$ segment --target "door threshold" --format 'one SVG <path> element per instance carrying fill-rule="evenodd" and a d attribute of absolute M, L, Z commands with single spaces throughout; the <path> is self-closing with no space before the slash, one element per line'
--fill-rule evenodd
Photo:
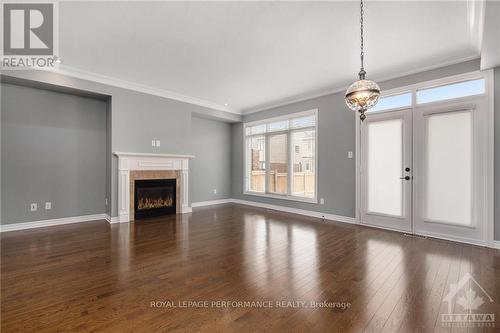
<path fill-rule="evenodd" d="M 422 239 L 427 239 L 428 237 L 423 235 L 413 234 L 407 233 L 403 233 L 404 236 L 407 237 Z"/>

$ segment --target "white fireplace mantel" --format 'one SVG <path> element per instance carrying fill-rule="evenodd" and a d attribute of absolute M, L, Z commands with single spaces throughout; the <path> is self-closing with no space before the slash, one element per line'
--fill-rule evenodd
<path fill-rule="evenodd" d="M 135 170 L 177 170 L 181 171 L 181 181 L 180 188 L 181 192 L 180 213 L 190 213 L 192 210 L 188 203 L 188 191 L 189 163 L 189 159 L 194 158 L 194 155 L 165 154 L 143 153 L 121 152 L 112 153 L 118 157 L 118 214 L 120 223 L 125 223 L 130 222 L 130 171 Z"/>

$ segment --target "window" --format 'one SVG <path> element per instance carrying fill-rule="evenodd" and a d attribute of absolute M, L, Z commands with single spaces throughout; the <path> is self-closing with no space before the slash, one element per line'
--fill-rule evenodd
<path fill-rule="evenodd" d="M 255 123 L 245 124 L 245 135 L 246 159 L 245 166 L 245 193 L 268 196 L 301 201 L 315 201 L 316 195 L 316 110 L 306 112 Z"/>
<path fill-rule="evenodd" d="M 476 95 L 483 94 L 485 93 L 485 79 L 483 78 L 481 79 L 471 80 L 462 82 L 445 85 L 426 89 L 418 90 L 417 93 L 417 104 L 427 103 L 445 100 Z"/>
<path fill-rule="evenodd" d="M 480 78 L 436 86 L 428 88 L 422 88 L 414 89 L 408 88 L 409 92 L 395 94 L 381 97 L 376 105 L 367 112 L 372 113 L 386 111 L 392 111 L 399 110 L 403 108 L 411 108 L 413 105 L 412 97 L 416 96 L 416 104 L 422 104 L 443 101 L 471 96 L 481 95 L 486 93 L 486 81 L 484 78 Z"/>
<path fill-rule="evenodd" d="M 404 107 L 410 107 L 412 104 L 412 92 L 407 92 L 407 93 L 389 96 L 381 97 L 377 104 L 371 109 L 368 111 L 371 112 L 384 111 L 392 109 L 398 109 Z"/>

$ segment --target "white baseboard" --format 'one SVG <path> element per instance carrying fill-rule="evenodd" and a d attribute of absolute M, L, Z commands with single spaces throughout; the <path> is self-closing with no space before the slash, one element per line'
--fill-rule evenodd
<path fill-rule="evenodd" d="M 181 206 L 180 212 L 181 214 L 190 213 L 192 212 L 192 207 L 188 206 Z"/>
<path fill-rule="evenodd" d="M 296 214 L 324 219 L 330 221 L 334 221 L 353 224 L 359 224 L 356 218 L 337 215 L 282 206 L 263 203 L 245 200 L 233 199 L 223 199 L 217 200 L 192 203 L 192 207 L 199 207 L 229 203 L 233 203 L 252 206 L 291 213 Z M 105 220 L 111 224 L 120 222 L 120 216 L 112 217 L 106 214 L 95 214 L 91 215 L 79 216 L 55 219 L 44 220 L 20 223 L 0 225 L 0 232 L 5 232 L 28 229 L 76 223 L 100 220 Z M 425 236 L 451 241 L 500 249 L 500 241 L 493 241 L 491 246 L 474 240 L 459 238 L 453 238 L 448 236 L 437 234 L 425 234 Z M 361 226 L 371 227 L 372 226 L 360 224 Z M 376 227 L 382 229 L 387 229 L 380 227 Z"/>
<path fill-rule="evenodd" d="M 213 205 L 224 204 L 234 202 L 234 199 L 220 199 L 218 200 L 205 201 L 197 202 L 193 202 L 190 206 L 194 208 L 198 207 L 209 206 Z"/>
<path fill-rule="evenodd" d="M 459 237 L 454 237 L 446 235 L 444 235 L 436 233 L 418 233 L 418 235 L 420 235 L 434 238 L 444 240 L 473 245 L 486 247 L 490 247 L 485 242 L 477 240 L 467 238 Z"/>
<path fill-rule="evenodd" d="M 100 220 L 106 219 L 106 214 L 96 214 L 92 215 L 88 215 L 71 217 L 54 219 L 36 221 L 21 223 L 8 224 L 0 225 L 0 232 L 4 232 L 20 230 L 52 226 L 84 222 Z"/>
<path fill-rule="evenodd" d="M 314 211 L 293 208 L 277 205 L 275 205 L 246 200 L 232 199 L 231 202 L 239 204 L 247 205 L 269 209 L 307 216 L 325 219 L 325 220 L 341 222 L 353 224 L 358 224 L 358 220 L 356 218 L 337 215 L 326 213 Z"/>
<path fill-rule="evenodd" d="M 230 203 L 234 203 L 269 209 L 279 211 L 302 215 L 312 217 L 321 218 L 327 220 L 354 224 L 358 224 L 358 220 L 356 218 L 337 215 L 314 211 L 300 209 L 283 206 L 264 203 L 253 201 L 244 200 L 236 199 L 220 199 L 222 200 L 217 200 L 200 202 L 192 203 L 192 207 L 196 208 L 197 207 L 207 206 L 221 204 Z"/>
<path fill-rule="evenodd" d="M 224 199 L 222 200 L 207 201 L 192 204 L 193 207 L 197 207 L 227 203 L 233 203 L 246 205 L 269 209 L 307 216 L 325 219 L 326 220 L 361 225 L 359 226 L 373 227 L 384 230 L 389 230 L 404 233 L 405 231 L 391 229 L 373 225 L 360 224 L 356 218 L 337 215 L 288 207 L 252 201 L 236 199 Z M 500 249 L 500 241 L 494 241 L 491 247 L 483 242 L 470 239 L 463 238 L 449 237 L 445 235 L 435 234 L 421 234 L 424 236 L 451 241 L 468 244 L 488 247 Z"/>
<path fill-rule="evenodd" d="M 105 216 L 106 221 L 111 224 L 118 223 L 120 222 L 120 220 L 118 216 L 113 217 L 107 214 Z"/>

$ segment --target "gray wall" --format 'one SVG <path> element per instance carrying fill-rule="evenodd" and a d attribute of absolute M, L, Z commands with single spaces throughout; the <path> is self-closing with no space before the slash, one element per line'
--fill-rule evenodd
<path fill-rule="evenodd" d="M 494 217 L 495 221 L 495 240 L 500 240 L 500 67 L 496 67 L 494 70 L 494 106 L 495 112 L 494 116 L 495 118 L 495 141 L 494 145 L 495 153 L 495 178 L 494 185 L 495 197 L 494 201 L 495 209 Z"/>
<path fill-rule="evenodd" d="M 191 135 L 191 120 L 192 114 L 205 115 L 211 114 L 225 121 L 241 120 L 241 117 L 204 107 L 149 94 L 87 80 L 80 79 L 48 71 L 2 71 L 3 78 L 22 80 L 33 82 L 37 84 L 51 85 L 58 89 L 74 89 L 84 92 L 96 93 L 109 96 L 111 100 L 110 113 L 111 117 L 110 126 L 108 121 L 108 128 L 111 134 L 111 151 L 176 154 L 192 154 Z M 111 194 L 110 207 L 111 216 L 117 216 L 118 210 L 117 194 L 118 190 L 117 178 L 118 172 L 117 157 L 111 156 L 111 173 L 107 180 L 110 185 L 108 192 Z M 155 148 L 151 147 L 151 139 L 161 139 L 161 146 Z M 207 188 L 214 185 L 206 184 Z M 199 186 L 205 186 L 203 182 Z M 224 184 L 219 187 L 224 188 Z M 206 179 L 202 181 L 210 181 Z"/>
<path fill-rule="evenodd" d="M 2 171 L 2 224 L 103 213 L 105 212 L 106 181 L 106 101 L 98 100 L 69 94 L 2 83 L 2 153 L 1 157 Z M 30 212 L 30 203 L 38 203 L 37 212 Z M 46 201 L 52 202 L 52 210 L 45 210 L 44 205 Z"/>
<path fill-rule="evenodd" d="M 196 117 L 192 117 L 192 152 L 196 157 L 190 161 L 190 190 L 192 202 L 197 202 L 222 199 L 231 198 L 231 188 L 230 184 L 231 176 L 231 125 L 223 122 Z M 217 193 L 212 193 L 215 188 Z"/>
<path fill-rule="evenodd" d="M 324 205 L 265 198 L 243 194 L 243 127 L 241 123 L 232 125 L 232 193 L 234 198 L 242 199 L 310 210 L 350 217 L 355 217 L 355 159 L 348 159 L 347 155 L 349 150 L 355 152 L 355 123 L 357 116 L 346 107 L 344 100 L 344 91 L 333 94 L 246 115 L 242 121 L 252 121 L 318 108 L 318 114 L 318 198 L 325 198 Z M 382 89 L 389 89 L 429 80 L 472 71 L 479 69 L 479 59 L 466 62 L 383 82 L 380 84 Z"/>

